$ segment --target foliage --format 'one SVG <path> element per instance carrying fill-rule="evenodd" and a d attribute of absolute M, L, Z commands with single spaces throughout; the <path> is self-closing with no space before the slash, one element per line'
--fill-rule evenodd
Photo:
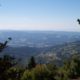
<path fill-rule="evenodd" d="M 29 63 L 28 64 L 28 69 L 31 69 L 35 67 L 36 65 L 35 58 L 32 56 L 30 59 Z"/>
<path fill-rule="evenodd" d="M 55 80 L 54 77 L 54 75 L 52 75 L 51 71 L 48 69 L 46 65 L 40 65 L 42 64 L 36 66 L 36 67 L 31 70 L 26 70 L 23 75 L 21 79 L 24 80 Z"/>
<path fill-rule="evenodd" d="M 25 70 L 22 77 L 21 76 L 21 80 L 32 80 L 32 74 L 30 70 Z"/>
<path fill-rule="evenodd" d="M 0 52 L 2 52 L 6 47 L 9 41 L 13 39 L 10 37 L 9 36 L 8 41 L 7 39 L 4 43 L 0 43 Z"/>
<path fill-rule="evenodd" d="M 73 55 L 70 59 L 65 61 L 63 66 L 59 67 L 60 66 L 56 67 L 58 66 L 51 64 L 36 64 L 36 66 L 31 65 L 33 64 L 32 62 L 30 67 L 29 69 L 29 65 L 27 69 L 17 67 L 17 65 L 15 63 L 15 58 L 12 57 L 8 55 L 4 55 L 4 56 L 0 58 L 0 80 L 65 80 L 74 79 L 80 77 L 80 56 L 76 54 L 77 55 Z M 30 60 L 36 60 L 34 59 L 30 58 L 32 59 Z"/>
<path fill-rule="evenodd" d="M 68 80 L 70 77 L 70 79 L 74 79 L 80 77 L 80 56 L 76 54 L 77 55 L 73 55 L 71 59 L 66 61 L 62 67 L 60 69 L 59 67 L 58 75 L 59 79 L 62 80 Z"/>
<path fill-rule="evenodd" d="M 25 68 L 18 67 L 16 59 L 14 57 L 7 55 L 3 55 L 5 56 L 0 57 L 0 80 L 70 80 L 80 77 L 80 55 L 76 53 L 77 54 L 73 54 L 70 58 L 71 59 L 66 60 L 62 66 L 58 66 L 58 68 L 56 65 L 52 64 L 36 64 L 35 58 L 32 56 L 29 61 L 28 66 L 29 67 Z M 0 49 L 1 52 L 4 48 L 1 48 L 2 43 L 0 46 L 1 51 Z M 12 39 L 10 38 L 9 38 L 10 40 Z M 7 42 L 6 43 L 7 45 Z"/>
<path fill-rule="evenodd" d="M 8 70 L 7 71 L 7 75 L 9 79 L 10 80 L 20 80 L 23 72 L 23 70 L 17 67 L 13 67 Z"/>
<path fill-rule="evenodd" d="M 6 80 L 7 76 L 7 70 L 16 65 L 14 60 L 15 58 L 8 55 L 4 55 L 4 56 L 0 58 L 0 80 Z"/>

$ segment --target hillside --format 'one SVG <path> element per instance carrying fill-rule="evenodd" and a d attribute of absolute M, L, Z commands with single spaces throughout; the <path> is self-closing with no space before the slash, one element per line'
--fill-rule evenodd
<path fill-rule="evenodd" d="M 36 57 L 36 61 L 40 63 L 50 63 L 48 62 L 53 63 L 54 61 L 61 62 L 65 60 L 63 59 L 67 59 L 70 58 L 71 55 L 75 53 L 79 53 L 80 52 L 79 48 L 80 50 L 80 32 L 72 32 L 56 31 L 0 31 L 0 42 L 4 42 L 8 37 L 12 37 L 12 40 L 9 44 L 8 42 L 8 46 L 0 55 L 6 54 L 16 56 L 14 57 L 22 59 L 23 62 L 28 60 L 31 56 L 35 56 Z"/>
<path fill-rule="evenodd" d="M 76 42 L 72 42 L 61 44 L 63 45 L 58 45 L 51 47 L 42 48 L 32 47 L 25 46 L 19 47 L 7 47 L 0 55 L 6 54 L 14 56 L 17 58 L 21 59 L 23 63 L 24 62 L 25 63 L 31 56 L 35 56 L 37 62 L 40 63 L 54 63 L 55 61 L 56 64 L 60 64 L 61 65 L 64 61 L 64 60 L 68 59 L 74 54 L 78 53 L 79 55 L 80 51 L 80 41 L 74 41 Z"/>
<path fill-rule="evenodd" d="M 56 61 L 59 62 L 63 62 L 65 60 L 70 58 L 73 54 L 77 54 L 78 53 L 79 55 L 80 51 L 80 41 L 77 41 L 73 42 L 67 43 L 60 45 L 56 45 L 58 46 L 51 47 L 49 51 L 45 51 L 45 52 L 40 54 L 36 57 L 39 57 L 36 59 L 40 59 L 38 60 L 44 62 L 48 63 L 52 62 L 52 63 Z"/>

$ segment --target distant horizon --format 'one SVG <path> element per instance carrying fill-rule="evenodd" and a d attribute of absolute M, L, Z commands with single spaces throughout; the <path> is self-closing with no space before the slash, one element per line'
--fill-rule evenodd
<path fill-rule="evenodd" d="M 7 30 L 1 29 L 0 30 L 1 31 L 11 31 L 15 32 L 13 31 L 22 32 L 78 32 L 79 34 L 80 31 L 65 31 L 53 30 L 15 30 L 11 29 L 13 30 L 9 30 L 5 29 Z"/>

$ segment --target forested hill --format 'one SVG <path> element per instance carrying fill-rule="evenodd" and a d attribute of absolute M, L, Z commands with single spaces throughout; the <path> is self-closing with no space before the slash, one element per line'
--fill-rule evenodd
<path fill-rule="evenodd" d="M 61 62 L 65 60 L 70 58 L 71 56 L 75 54 L 79 54 L 80 56 L 80 41 L 76 41 L 74 42 L 67 43 L 60 45 L 56 45 L 58 46 L 51 47 L 49 51 L 45 51 L 45 52 L 38 55 L 39 62 L 40 61 L 47 62 L 48 63 L 56 61 L 59 62 L 57 61 Z"/>
<path fill-rule="evenodd" d="M 7 47 L 1 54 L 1 55 L 6 54 L 15 56 L 16 58 L 20 58 L 24 61 L 27 61 L 30 57 L 31 56 L 35 56 L 37 62 L 42 63 L 53 63 L 57 61 L 58 62 L 62 62 L 66 59 L 68 59 L 74 54 L 78 53 L 79 55 L 80 51 L 80 41 L 74 41 L 76 42 L 72 42 L 61 44 L 63 45 L 58 45 L 51 47 L 42 48 L 30 47 L 25 46 L 19 47 Z"/>
<path fill-rule="evenodd" d="M 79 48 L 80 50 L 80 32 L 70 32 L 54 31 L 55 32 L 51 31 L 1 31 L 0 34 L 0 42 L 4 41 L 3 42 L 9 37 L 12 37 L 12 41 L 9 42 L 8 46 L 2 53 L 15 56 L 16 57 L 26 61 L 29 57 L 30 59 L 30 56 L 35 56 L 37 61 L 43 63 L 47 63 L 51 62 L 52 63 L 54 61 L 61 61 L 65 59 L 70 58 L 71 55 L 77 53 L 79 53 L 80 52 Z M 2 54 L 0 54 L 0 55 L 4 55 Z"/>

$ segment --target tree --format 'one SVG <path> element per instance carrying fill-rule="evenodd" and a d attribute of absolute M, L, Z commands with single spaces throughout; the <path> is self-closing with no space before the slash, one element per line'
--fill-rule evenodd
<path fill-rule="evenodd" d="M 24 70 L 18 67 L 11 67 L 11 68 L 7 70 L 7 79 L 10 80 L 20 80 L 22 75 L 23 75 L 23 72 Z"/>
<path fill-rule="evenodd" d="M 4 43 L 0 43 L 0 51 L 1 53 L 4 49 L 5 47 L 6 49 L 7 43 L 11 40 L 13 39 L 10 37 L 9 36 L 8 41 L 7 39 Z"/>
<path fill-rule="evenodd" d="M 4 56 L 0 58 L 0 80 L 7 80 L 8 76 L 7 78 L 7 70 L 16 65 L 15 60 L 14 62 L 15 58 L 8 55 L 4 55 Z"/>
<path fill-rule="evenodd" d="M 47 67 L 48 66 L 44 64 L 40 65 L 42 64 L 38 65 L 33 69 L 33 75 L 32 79 L 35 80 L 55 80 L 55 77 L 53 73 L 54 73 L 54 70 L 52 71 Z"/>
<path fill-rule="evenodd" d="M 80 55 L 76 54 L 72 56 L 70 67 L 70 77 L 72 78 L 76 78 L 80 76 Z"/>
<path fill-rule="evenodd" d="M 64 65 L 60 68 L 58 72 L 59 72 L 59 80 L 65 80 L 78 78 L 80 75 L 80 55 L 76 54 L 73 54 L 75 55 L 71 55 L 73 56 L 68 60 L 65 61 Z"/>
<path fill-rule="evenodd" d="M 35 58 L 32 56 L 30 59 L 29 63 L 28 64 L 28 69 L 31 69 L 35 67 L 36 65 Z"/>
<path fill-rule="evenodd" d="M 32 80 L 32 71 L 28 70 L 25 70 L 21 78 L 21 80 Z"/>
<path fill-rule="evenodd" d="M 77 19 L 78 24 L 80 25 L 80 19 Z"/>

